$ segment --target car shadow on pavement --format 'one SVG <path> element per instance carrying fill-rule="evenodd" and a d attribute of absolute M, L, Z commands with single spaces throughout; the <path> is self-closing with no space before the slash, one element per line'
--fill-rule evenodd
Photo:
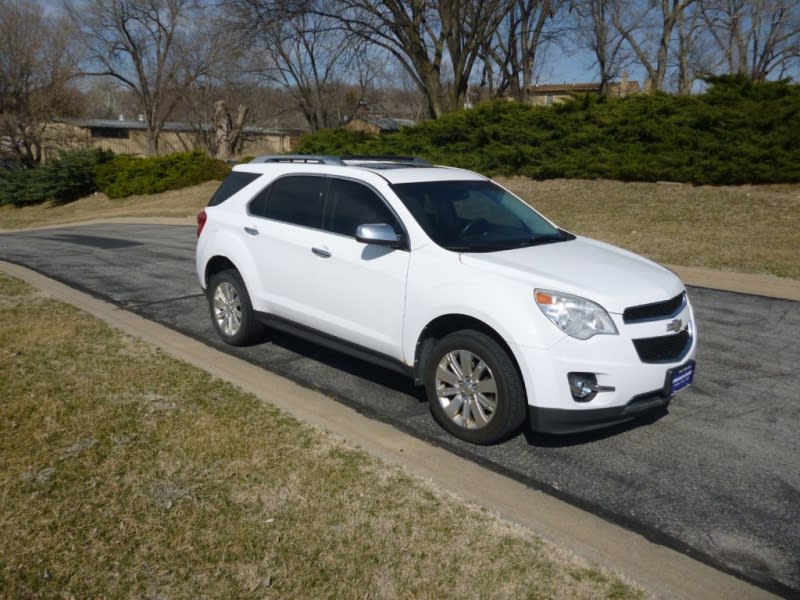
<path fill-rule="evenodd" d="M 267 328 L 256 344 L 271 344 L 281 348 L 295 356 L 299 360 L 306 360 L 315 362 L 352 376 L 398 392 L 422 402 L 426 401 L 424 394 L 419 393 L 420 388 L 415 387 L 408 376 L 385 367 L 343 353 L 327 347 L 275 329 Z"/>

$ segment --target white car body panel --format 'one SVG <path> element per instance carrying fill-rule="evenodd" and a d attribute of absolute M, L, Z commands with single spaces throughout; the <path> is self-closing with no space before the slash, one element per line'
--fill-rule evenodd
<path fill-rule="evenodd" d="M 262 219 L 251 218 L 251 226 L 260 232 L 249 240 L 250 253 L 265 258 L 258 263 L 259 280 L 266 283 L 251 292 L 251 299 L 256 310 L 270 313 L 402 361 L 402 332 L 409 253 L 359 243 L 348 237 L 313 229 Z M 316 255 L 313 249 L 329 253 L 327 257 Z"/>
<path fill-rule="evenodd" d="M 500 274 L 507 278 L 523 281 L 536 288 L 565 292 L 593 300 L 612 313 L 621 314 L 627 307 L 650 303 L 655 298 L 671 298 L 682 292 L 685 287 L 672 272 L 644 258 L 611 245 L 586 238 L 579 237 L 572 241 L 499 252 L 461 255 L 465 264 Z"/>

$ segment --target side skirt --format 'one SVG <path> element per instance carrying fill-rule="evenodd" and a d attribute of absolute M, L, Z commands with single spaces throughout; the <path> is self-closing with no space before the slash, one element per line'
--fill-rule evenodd
<path fill-rule="evenodd" d="M 342 339 L 319 331 L 283 318 L 277 317 L 268 313 L 256 312 L 256 316 L 261 323 L 270 328 L 275 329 L 310 342 L 336 351 L 392 371 L 399 373 L 414 379 L 414 368 L 408 366 L 394 358 Z"/>

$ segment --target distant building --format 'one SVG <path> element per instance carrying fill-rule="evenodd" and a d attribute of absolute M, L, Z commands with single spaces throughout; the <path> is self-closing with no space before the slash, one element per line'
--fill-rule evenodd
<path fill-rule="evenodd" d="M 552 84 L 546 84 L 529 87 L 528 94 L 531 103 L 538 106 L 543 105 L 550 105 L 572 99 L 574 94 L 600 94 L 601 82 L 596 83 Z M 608 97 L 623 97 L 643 93 L 640 84 L 636 81 L 629 80 L 628 75 L 624 74 L 621 80 L 610 82 L 608 88 Z"/>
<path fill-rule="evenodd" d="M 348 129 L 369 133 L 378 134 L 399 131 L 402 127 L 415 125 L 415 121 L 409 119 L 395 118 L 389 117 L 384 111 L 365 102 L 361 102 L 352 118 L 344 127 Z"/>
<path fill-rule="evenodd" d="M 129 120 L 121 118 L 116 120 L 110 119 L 67 119 L 47 125 L 43 137 L 43 160 L 56 156 L 59 150 L 79 148 L 99 148 L 111 150 L 116 153 L 147 156 L 147 133 L 145 123 L 141 120 Z M 299 138 L 304 132 L 296 129 L 264 128 L 248 126 L 244 128 L 242 145 L 238 156 L 253 156 L 291 151 L 297 145 Z M 159 150 L 161 154 L 199 149 L 205 149 L 204 135 L 189 123 L 177 122 L 167 122 L 162 129 L 159 138 Z"/>

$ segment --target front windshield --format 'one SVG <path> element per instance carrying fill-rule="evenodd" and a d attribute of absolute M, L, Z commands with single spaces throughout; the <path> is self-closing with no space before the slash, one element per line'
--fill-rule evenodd
<path fill-rule="evenodd" d="M 427 234 L 435 243 L 449 250 L 465 252 L 488 252 L 563 241 L 573 237 L 555 227 L 519 199 L 490 181 L 443 181 L 394 184 L 393 189 Z"/>

